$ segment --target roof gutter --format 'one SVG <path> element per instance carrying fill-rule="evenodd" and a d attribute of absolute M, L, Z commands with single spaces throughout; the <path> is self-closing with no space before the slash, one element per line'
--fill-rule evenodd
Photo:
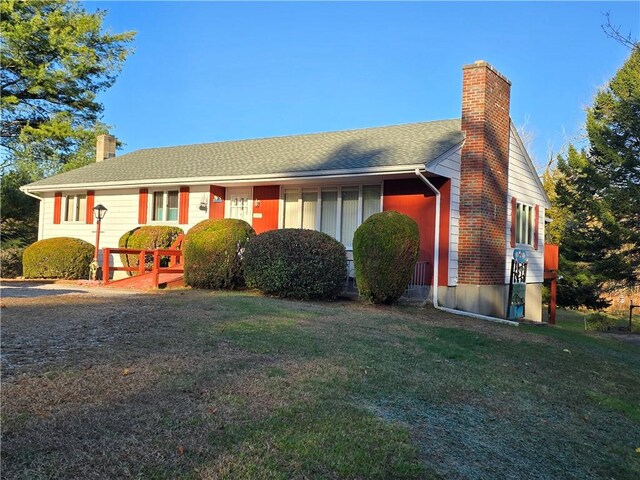
<path fill-rule="evenodd" d="M 44 199 L 43 198 L 34 194 L 30 192 L 22 186 L 18 188 L 20 189 L 19 190 L 28 196 L 38 200 L 40 201 Z"/>
<path fill-rule="evenodd" d="M 91 188 L 100 189 L 118 188 L 161 187 L 175 185 L 188 185 L 192 186 L 218 184 L 217 185 L 265 182 L 269 183 L 291 181 L 327 179 L 361 176 L 386 175 L 393 174 L 411 174 L 417 168 L 424 165 L 405 165 L 401 166 L 357 168 L 338 170 L 313 171 L 267 174 L 255 174 L 239 176 L 209 177 L 202 177 L 195 182 L 193 177 L 161 179 L 143 179 L 132 181 L 60 184 L 39 186 L 34 185 L 28 190 L 42 192 Z"/>

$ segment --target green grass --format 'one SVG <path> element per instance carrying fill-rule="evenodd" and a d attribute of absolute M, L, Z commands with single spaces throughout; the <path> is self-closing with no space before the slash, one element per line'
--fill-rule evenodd
<path fill-rule="evenodd" d="M 557 326 L 562 329 L 580 332 L 585 331 L 585 318 L 595 311 L 582 309 L 578 310 L 558 308 L 556 312 L 556 318 Z M 628 310 L 622 311 L 604 312 L 609 316 L 616 319 L 615 328 L 627 328 L 629 325 L 629 314 Z M 632 316 L 632 330 L 635 332 L 640 332 L 640 309 L 635 309 Z"/>
<path fill-rule="evenodd" d="M 84 350 L 81 357 L 57 357 L 45 368 L 18 368 L 3 381 L 3 473 L 14 478 L 97 477 L 270 479 L 275 478 L 599 478 L 640 479 L 640 384 L 640 347 L 579 329 L 579 318 L 561 313 L 557 327 L 509 327 L 412 307 L 367 307 L 354 302 L 306 303 L 266 298 L 245 293 L 187 292 L 137 297 L 134 305 L 109 299 L 109 309 L 131 312 L 117 321 L 131 326 L 125 335 L 95 349 Z M 56 334 L 56 327 L 20 330 L 24 311 L 3 310 L 3 332 L 9 339 L 28 334 L 33 342 Z M 60 313 L 73 325 L 68 305 L 60 305 Z M 132 370 L 129 376 L 120 375 L 123 364 Z M 81 329 L 69 328 L 67 335 L 81 335 Z M 57 307 L 48 306 L 49 315 L 55 316 Z M 95 328 L 105 321 L 95 318 Z"/>

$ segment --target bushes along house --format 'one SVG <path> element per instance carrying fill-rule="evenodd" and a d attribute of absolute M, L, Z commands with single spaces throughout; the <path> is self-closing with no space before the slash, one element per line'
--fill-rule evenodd
<path fill-rule="evenodd" d="M 71 279 L 88 279 L 90 266 L 94 253 L 94 246 L 87 242 L 76 238 L 58 237 L 38 241 L 26 248 L 23 254 L 23 274 L 25 278 L 48 278 Z"/>
<path fill-rule="evenodd" d="M 265 293 L 283 297 L 310 299 L 324 299 L 335 298 L 344 286 L 347 264 L 345 247 L 327 234 L 318 231 L 299 229 L 284 229 L 268 231 L 252 239 L 247 245 L 245 256 L 245 275 L 248 286 L 259 289 Z"/>
<path fill-rule="evenodd" d="M 190 229 L 185 237 L 184 256 L 185 284 L 198 288 L 217 289 L 232 289 L 244 286 L 243 264 L 242 259 L 244 249 L 248 240 L 255 236 L 255 231 L 246 221 L 234 219 L 221 219 L 219 220 L 206 220 L 199 223 Z"/>
<path fill-rule="evenodd" d="M 128 231 L 120 237 L 118 245 L 122 248 L 146 249 L 150 250 L 157 249 L 168 249 L 183 231 L 180 227 L 160 226 L 143 226 Z M 130 267 L 138 267 L 139 263 L 139 256 L 135 254 L 132 255 L 122 254 L 120 256 L 123 266 Z M 148 255 L 145 260 L 148 269 L 152 267 L 153 258 L 152 255 Z M 160 263 L 163 267 L 168 265 L 168 257 L 161 257 Z M 131 276 L 136 275 L 138 272 L 126 272 Z"/>
<path fill-rule="evenodd" d="M 361 296 L 374 303 L 390 304 L 399 299 L 405 290 L 413 274 L 415 265 L 419 254 L 420 242 L 418 226 L 414 220 L 407 216 L 394 211 L 387 211 L 370 216 L 354 233 L 354 264 L 356 276 L 356 282 Z"/>

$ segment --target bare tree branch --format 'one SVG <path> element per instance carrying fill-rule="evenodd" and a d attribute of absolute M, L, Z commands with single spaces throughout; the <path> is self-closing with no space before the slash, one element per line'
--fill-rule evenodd
<path fill-rule="evenodd" d="M 606 23 L 602 24 L 601 27 L 605 34 L 606 35 L 626 47 L 632 50 L 637 48 L 640 49 L 640 43 L 637 39 L 633 39 L 630 31 L 626 36 L 620 32 L 621 26 L 616 26 L 611 23 L 610 13 L 608 12 L 603 13 L 606 19 Z"/>

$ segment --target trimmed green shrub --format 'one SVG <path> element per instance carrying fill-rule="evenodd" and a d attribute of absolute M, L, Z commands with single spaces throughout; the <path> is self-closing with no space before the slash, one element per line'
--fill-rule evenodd
<path fill-rule="evenodd" d="M 23 268 L 22 263 L 22 258 L 24 250 L 24 247 L 11 247 L 9 248 L 2 248 L 0 251 L 0 278 L 15 278 L 21 276 Z"/>
<path fill-rule="evenodd" d="M 325 233 L 311 230 L 297 229 L 283 229 L 265 232 L 250 240 L 245 251 L 245 276 L 249 287 L 256 288 L 265 293 L 278 296 L 305 299 L 334 299 L 344 287 L 347 265 L 346 252 L 343 245 Z"/>
<path fill-rule="evenodd" d="M 613 327 L 614 327 L 617 321 L 616 319 L 603 313 L 594 313 L 587 316 L 586 319 L 585 329 L 588 331 L 599 331 L 604 332 L 608 331 Z"/>
<path fill-rule="evenodd" d="M 197 224 L 189 230 L 185 238 L 184 254 L 185 276 L 185 284 L 198 288 L 215 289 L 232 289 L 244 286 L 243 263 L 242 258 L 245 246 L 248 240 L 255 236 L 255 231 L 246 221 L 235 219 L 221 219 L 219 220 L 206 220 Z"/>
<path fill-rule="evenodd" d="M 23 274 L 25 278 L 49 278 L 72 279 L 87 279 L 89 275 L 90 264 L 94 254 L 94 246 L 87 242 L 76 238 L 61 237 L 37 241 L 25 249 L 23 255 Z"/>
<path fill-rule="evenodd" d="M 355 231 L 353 243 L 354 264 L 357 284 L 361 296 L 373 303 L 391 304 L 401 297 L 410 281 L 418 258 L 420 243 L 418 226 L 414 220 L 407 216 L 394 211 L 385 211 L 371 216 Z"/>
<path fill-rule="evenodd" d="M 160 249 L 168 249 L 183 231 L 181 228 L 168 226 L 141 226 L 127 232 L 120 237 L 118 245 L 122 248 L 149 249 L 147 250 Z M 121 261 L 124 266 L 137 268 L 139 264 L 139 256 L 136 254 L 120 254 Z M 153 262 L 153 255 L 147 255 L 145 258 L 145 264 L 148 269 L 152 268 Z M 165 256 L 160 259 L 160 266 L 168 266 L 169 258 Z M 137 272 L 126 272 L 130 276 L 137 275 Z"/>

